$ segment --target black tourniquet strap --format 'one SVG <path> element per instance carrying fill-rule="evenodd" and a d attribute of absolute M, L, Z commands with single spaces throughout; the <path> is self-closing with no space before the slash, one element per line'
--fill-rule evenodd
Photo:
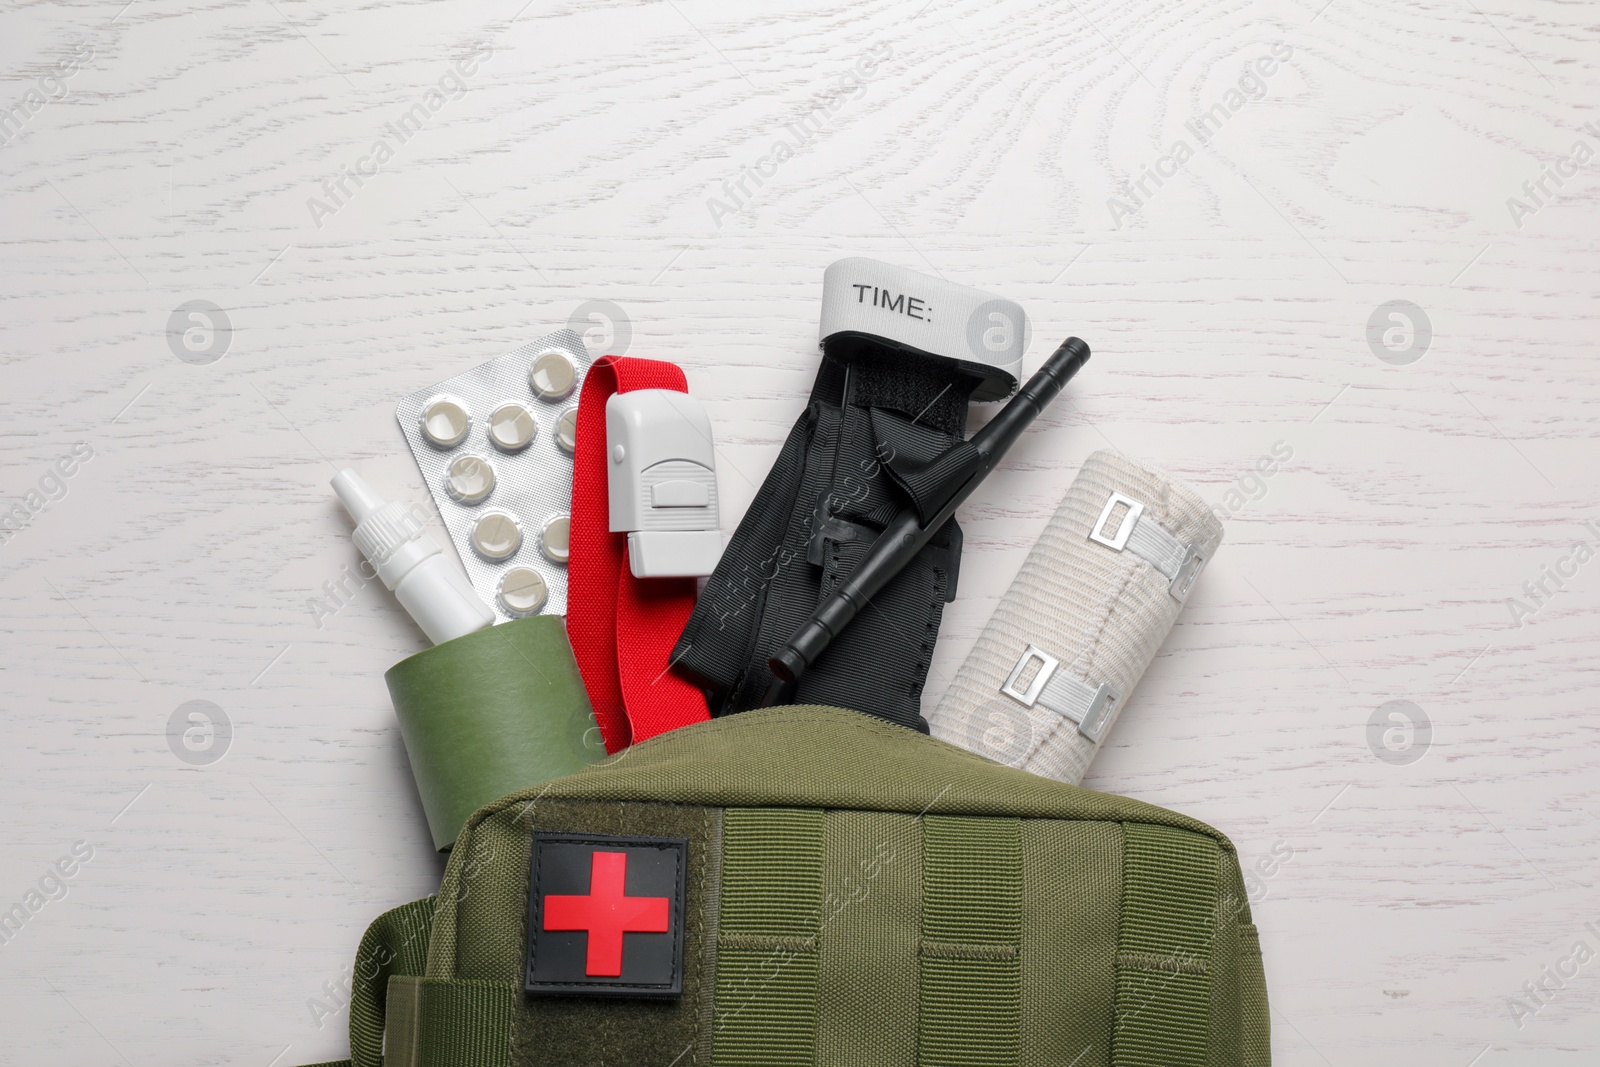
<path fill-rule="evenodd" d="M 969 398 L 979 382 L 948 364 L 853 337 L 828 346 L 807 406 L 704 589 L 673 654 L 674 664 L 720 697 L 719 715 L 757 707 L 773 679 L 766 661 L 809 616 L 820 600 L 849 575 L 889 519 L 909 506 L 925 519 L 925 504 L 970 473 L 970 450 L 961 437 Z M 919 701 L 945 604 L 954 595 L 961 544 L 960 527 L 952 519 L 826 650 L 799 681 L 794 701 L 855 708 L 925 732 Z"/>

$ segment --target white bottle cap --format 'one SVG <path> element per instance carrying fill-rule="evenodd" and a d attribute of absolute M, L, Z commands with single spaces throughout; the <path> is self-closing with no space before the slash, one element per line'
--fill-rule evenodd
<path fill-rule="evenodd" d="M 330 483 L 357 525 L 352 535 L 354 542 L 382 580 L 436 645 L 493 624 L 496 616 L 475 594 L 464 575 L 444 559 L 440 545 L 426 533 L 421 522 L 398 501 L 384 501 L 353 470 L 345 469 L 333 478 Z"/>

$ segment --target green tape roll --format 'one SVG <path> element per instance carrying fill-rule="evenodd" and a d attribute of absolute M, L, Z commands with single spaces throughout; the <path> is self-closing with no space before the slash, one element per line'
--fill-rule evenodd
<path fill-rule="evenodd" d="M 449 850 L 465 820 L 480 807 L 505 795 L 583 769 L 606 755 L 561 617 L 535 616 L 482 629 L 407 658 L 390 669 L 385 676 L 434 842 L 439 851 Z"/>

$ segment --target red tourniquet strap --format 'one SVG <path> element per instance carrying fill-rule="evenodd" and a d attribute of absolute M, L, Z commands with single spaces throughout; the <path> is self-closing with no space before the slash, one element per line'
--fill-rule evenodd
<path fill-rule="evenodd" d="M 608 754 L 671 729 L 710 718 L 703 692 L 668 669 L 673 648 L 695 605 L 696 581 L 692 578 L 634 578 L 626 560 L 626 534 L 610 532 L 605 407 L 612 393 L 663 388 L 686 393 L 686 381 L 679 366 L 661 361 L 609 356 L 597 361 L 587 373 L 580 395 L 574 461 L 567 630 Z"/>

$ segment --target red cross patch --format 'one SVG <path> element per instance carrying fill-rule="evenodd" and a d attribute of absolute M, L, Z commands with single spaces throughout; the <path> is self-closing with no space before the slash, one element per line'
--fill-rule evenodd
<path fill-rule="evenodd" d="M 623 837 L 539 832 L 534 835 L 531 866 L 526 987 L 531 994 L 674 997 L 681 994 L 686 839 Z"/>

